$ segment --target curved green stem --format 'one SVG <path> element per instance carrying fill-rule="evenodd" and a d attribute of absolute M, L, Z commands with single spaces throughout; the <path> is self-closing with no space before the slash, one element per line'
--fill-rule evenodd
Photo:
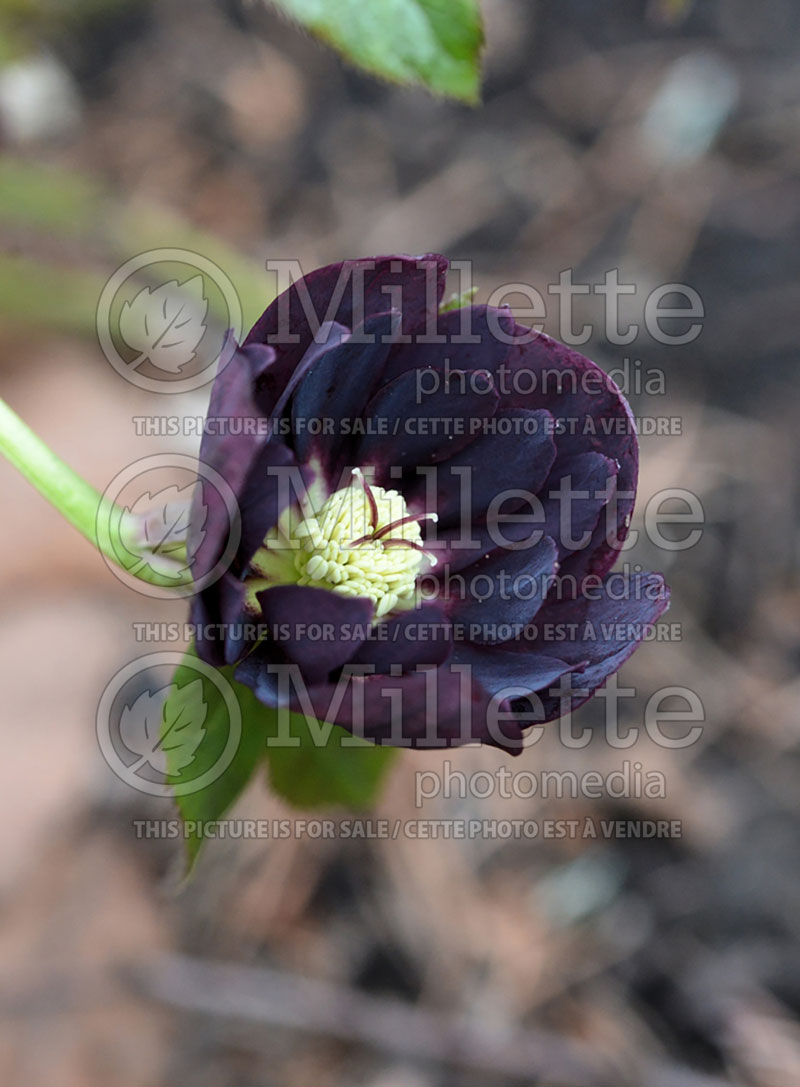
<path fill-rule="evenodd" d="M 181 588 L 191 584 L 191 576 L 187 570 L 172 579 L 150 568 L 146 555 L 132 553 L 129 545 L 119 539 L 119 527 L 124 511 L 106 499 L 56 455 L 0 397 L 0 451 L 37 490 L 88 540 L 110 560 L 139 579 L 159 586 Z M 110 526 L 99 532 L 99 526 Z"/>

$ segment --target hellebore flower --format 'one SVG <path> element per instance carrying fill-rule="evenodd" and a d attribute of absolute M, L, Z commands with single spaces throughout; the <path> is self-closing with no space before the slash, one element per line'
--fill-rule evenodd
<path fill-rule="evenodd" d="M 633 419 L 620 391 L 595 364 L 544 335 L 517 325 L 508 309 L 477 306 L 440 310 L 447 260 L 435 254 L 421 258 L 394 256 L 330 265 L 297 280 L 269 307 L 214 382 L 200 459 L 222 475 L 239 499 L 242 540 L 229 572 L 194 598 L 192 619 L 199 629 L 198 652 L 209 664 L 235 666 L 234 676 L 268 706 L 288 705 L 383 744 L 443 746 L 478 740 L 517 751 L 527 726 L 555 719 L 581 704 L 618 669 L 668 604 L 668 592 L 658 574 L 610 574 L 628 531 L 635 497 L 638 451 Z M 196 576 L 213 567 L 225 545 L 226 524 L 221 501 L 205 487 L 206 529 L 188 541 Z"/>

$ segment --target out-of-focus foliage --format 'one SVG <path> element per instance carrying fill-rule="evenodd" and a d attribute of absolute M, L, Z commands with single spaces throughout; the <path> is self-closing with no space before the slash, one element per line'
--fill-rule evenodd
<path fill-rule="evenodd" d="M 480 93 L 480 53 L 483 43 L 482 21 L 478 0 L 271 0 L 278 9 L 344 55 L 352 63 L 387 80 L 403 84 L 421 84 L 434 93 L 475 104 Z M 77 30 L 86 22 L 115 16 L 126 9 L 144 6 L 147 0 L 19 0 L 0 0 L 0 64 L 24 52 L 40 40 L 57 39 L 61 33 Z"/>
<path fill-rule="evenodd" d="M 14 326 L 35 325 L 95 336 L 95 306 L 112 265 L 134 253 L 163 247 L 166 239 L 174 247 L 200 253 L 224 269 L 236 288 L 248 328 L 270 300 L 262 268 L 219 239 L 183 221 L 178 215 L 144 203 L 128 204 L 77 171 L 28 163 L 21 159 L 8 156 L 0 159 L 0 228 L 24 230 L 29 243 L 38 237 L 42 241 L 66 243 L 76 238 L 91 239 L 107 257 L 106 272 L 39 258 L 10 252 L 0 253 L 0 318 Z"/>

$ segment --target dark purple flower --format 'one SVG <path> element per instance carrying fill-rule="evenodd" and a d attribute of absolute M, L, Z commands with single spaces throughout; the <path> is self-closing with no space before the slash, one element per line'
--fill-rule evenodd
<path fill-rule="evenodd" d="M 288 705 L 382 743 L 439 746 L 479 740 L 518 751 L 525 726 L 557 718 L 582 703 L 619 668 L 667 605 L 668 593 L 658 574 L 610 574 L 629 528 L 637 479 L 637 442 L 630 410 L 619 390 L 594 363 L 544 335 L 516 325 L 509 310 L 478 306 L 440 312 L 447 261 L 436 255 L 419 258 L 393 256 L 327 266 L 296 282 L 269 307 L 214 383 L 200 458 L 223 476 L 239 498 L 242 542 L 229 572 L 195 598 L 192 619 L 199 626 L 198 653 L 211 664 L 235 666 L 235 676 L 269 706 Z M 206 487 L 206 533 L 189 543 L 197 576 L 211 568 L 225 547 L 228 523 L 222 501 Z"/>

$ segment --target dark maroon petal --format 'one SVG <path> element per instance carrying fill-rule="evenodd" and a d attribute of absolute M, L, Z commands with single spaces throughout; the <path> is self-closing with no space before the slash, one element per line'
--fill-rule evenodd
<path fill-rule="evenodd" d="M 195 632 L 195 642 L 198 655 L 202 660 L 217 667 L 235 662 L 255 640 L 256 632 L 253 628 L 253 618 L 245 611 L 245 591 L 243 583 L 226 573 L 217 581 L 192 598 L 190 609 L 190 621 Z"/>
<path fill-rule="evenodd" d="M 399 332 L 400 314 L 395 310 L 368 318 L 362 327 L 354 331 L 353 337 L 340 345 L 320 354 L 304 375 L 293 398 L 292 409 L 293 446 L 299 460 L 305 461 L 313 456 L 324 465 L 331 480 L 338 478 L 343 455 L 342 450 L 351 444 L 348 435 L 352 434 L 380 377 L 394 337 Z M 309 420 L 326 420 L 331 428 L 314 435 Z M 358 342 L 362 336 L 372 338 L 374 342 Z"/>
<path fill-rule="evenodd" d="M 536 692 L 555 682 L 561 676 L 575 669 L 577 665 L 568 663 L 556 657 L 532 651 L 527 653 L 510 651 L 500 646 L 462 644 L 456 647 L 453 658 L 456 663 L 468 665 L 477 681 L 492 695 L 498 695 L 512 687 L 518 689 L 508 694 L 509 698 L 519 697 L 521 691 Z"/>
<path fill-rule="evenodd" d="M 506 633 L 499 638 L 497 628 L 528 624 L 541 608 L 557 568 L 556 544 L 546 536 L 530 549 L 516 551 L 499 548 L 467 568 L 455 579 L 447 578 L 447 570 L 442 573 L 442 590 L 450 618 L 456 628 L 464 628 L 464 639 L 480 643 L 507 639 L 513 635 Z"/>
<path fill-rule="evenodd" d="M 268 531 L 274 527 L 286 505 L 296 498 L 296 490 L 310 485 L 311 474 L 308 469 L 298 470 L 293 454 L 283 443 L 274 439 L 260 450 L 252 466 L 239 496 L 242 530 L 241 540 L 233 569 L 236 574 L 243 573 L 255 553 L 261 546 Z"/>
<path fill-rule="evenodd" d="M 638 451 L 635 465 L 629 461 L 620 462 L 616 481 L 615 496 L 612 500 L 614 507 L 609 506 L 609 512 L 616 512 L 616 517 L 612 520 L 605 514 L 601 516 L 593 533 L 591 541 L 587 548 L 575 556 L 570 562 L 580 574 L 602 577 L 612 568 L 617 559 L 629 532 L 634 509 L 638 470 Z"/>
<path fill-rule="evenodd" d="M 583 563 L 587 571 L 602 576 L 611 568 L 628 531 L 635 498 L 638 464 L 638 449 L 634 422 L 627 402 L 614 382 L 592 361 L 548 337 L 516 324 L 509 310 L 476 306 L 442 315 L 439 328 L 445 337 L 445 343 L 398 345 L 390 355 L 385 372 L 387 381 L 411 370 L 429 368 L 443 377 L 447 368 L 485 368 L 493 374 L 494 385 L 501 397 L 501 410 L 512 408 L 547 409 L 558 419 L 567 420 L 565 432 L 555 436 L 559 454 L 573 456 L 590 452 L 598 453 L 618 464 L 618 503 L 616 522 L 608 533 L 604 522 L 597 525 Z M 464 344 L 463 325 L 478 342 Z"/>
<path fill-rule="evenodd" d="M 480 434 L 464 449 L 436 467 L 428 480 L 422 475 L 413 488 L 405 487 L 406 494 L 426 506 L 429 492 L 435 487 L 435 499 L 428 507 L 438 513 L 440 531 L 456 524 L 467 526 L 484 519 L 491 504 L 509 491 L 520 492 L 535 497 L 543 487 L 556 456 L 556 445 L 549 431 L 552 417 L 548 411 L 519 411 L 499 412 L 491 423 L 518 428 L 527 426 L 530 430 L 518 432 Z M 530 505 L 519 494 L 508 495 L 499 507 L 504 514 Z M 474 421 L 476 430 L 481 422 L 479 418 Z"/>
<path fill-rule="evenodd" d="M 669 604 L 669 591 L 661 574 L 652 573 L 632 574 L 618 570 L 607 576 L 604 581 L 588 588 L 582 597 L 566 600 L 548 600 L 537 617 L 536 623 L 539 633 L 535 645 L 544 649 L 548 644 L 544 628 L 559 625 L 574 631 L 574 637 L 558 641 L 558 655 L 569 661 L 588 660 L 592 665 L 631 643 L 629 626 L 642 633 L 647 625 L 653 623 Z"/>
<path fill-rule="evenodd" d="M 661 575 L 650 573 L 631 575 L 615 572 L 608 576 L 602 587 L 592 592 L 593 599 L 582 597 L 574 600 L 548 602 L 536 617 L 537 638 L 526 645 L 518 644 L 515 648 L 520 652 L 536 651 L 549 652 L 555 648 L 562 659 L 580 666 L 572 675 L 571 687 L 575 694 L 571 701 L 572 710 L 582 705 L 630 656 L 669 604 L 669 592 Z M 555 719 L 567 711 L 558 698 L 539 692 L 544 704 L 546 721 Z M 555 642 L 548 635 L 548 628 L 554 633 L 570 635 Z"/>
<path fill-rule="evenodd" d="M 546 534 L 557 543 L 561 577 L 571 576 L 578 585 L 586 573 L 591 559 L 595 531 L 600 521 L 604 523 L 608 489 L 613 494 L 617 468 L 614 462 L 596 453 L 557 457 L 545 483 L 532 501 L 506 501 L 483 523 L 456 518 L 455 524 L 449 511 L 459 498 L 455 494 L 448 499 L 446 492 L 439 496 L 445 510 L 438 525 L 425 525 L 426 541 L 434 554 L 456 574 L 486 554 L 498 548 L 527 550 Z M 565 500 L 558 491 L 562 480 L 569 483 L 574 497 Z M 580 551 L 566 545 L 571 541 L 582 541 L 588 531 L 589 540 Z M 415 504 L 422 510 L 426 504 L 416 491 Z M 449 468 L 446 464 L 437 467 L 437 480 Z M 562 509 L 571 533 L 562 529 Z M 506 471 L 502 464 L 498 471 Z"/>
<path fill-rule="evenodd" d="M 461 573 L 466 568 L 497 549 L 509 551 L 531 551 L 545 537 L 543 512 L 520 511 L 509 516 L 514 519 L 499 525 L 494 519 L 490 524 L 475 524 L 452 527 L 439 531 L 437 526 L 431 527 L 426 523 L 423 527 L 426 540 L 425 547 L 438 559 L 437 566 L 433 571 L 434 576 L 438 576 L 437 572 L 446 568 L 452 573 Z M 429 580 L 426 573 L 425 582 Z"/>
<path fill-rule="evenodd" d="M 557 418 L 568 420 L 566 432 L 556 437 L 559 454 L 598 453 L 617 463 L 617 518 L 612 530 L 608 531 L 603 519 L 596 529 L 587 556 L 587 572 L 602 576 L 611 568 L 628 533 L 634 505 L 638 471 L 638 444 L 634 420 L 628 404 L 618 387 L 594 362 L 541 333 L 530 342 L 511 348 L 504 364 L 509 369 L 504 378 L 496 378 L 508 392 L 503 401 L 518 407 L 547 408 Z M 521 326 L 513 325 L 513 335 L 522 338 L 529 332 Z M 536 388 L 527 391 L 534 378 Z"/>
<path fill-rule="evenodd" d="M 470 420 L 482 425 L 494 416 L 498 402 L 497 394 L 486 386 L 484 371 L 453 372 L 450 383 L 427 395 L 420 395 L 417 372 L 409 372 L 382 387 L 366 406 L 365 415 L 370 431 L 357 446 L 355 456 L 360 465 L 375 465 L 378 470 L 378 481 L 389 486 L 397 479 L 388 471 L 392 467 L 410 468 L 433 464 L 448 458 L 473 441 L 475 435 L 470 432 Z"/>
<path fill-rule="evenodd" d="M 562 567 L 562 574 L 569 572 L 579 578 L 586 573 L 593 554 L 594 533 L 600 522 L 603 511 L 616 490 L 617 467 L 614 461 L 597 453 L 583 453 L 570 457 L 558 456 L 541 494 L 545 519 L 545 531 L 557 541 L 560 559 L 571 559 L 570 565 Z M 573 497 L 565 497 L 561 489 L 562 485 L 569 488 Z"/>
<path fill-rule="evenodd" d="M 217 376 L 212 387 L 207 424 L 200 446 L 199 459 L 202 464 L 214 470 L 226 481 L 237 500 L 248 474 L 259 452 L 269 439 L 268 427 L 253 398 L 253 381 L 258 374 L 271 365 L 275 355 L 271 348 L 258 345 L 234 350 L 229 362 Z M 230 510 L 224 494 L 207 479 L 201 477 L 200 486 L 195 489 L 194 506 L 188 543 L 188 550 L 195 579 L 199 579 L 211 571 L 225 550 L 231 530 L 231 514 L 237 515 L 239 511 Z M 201 501 L 205 508 L 206 518 L 198 516 Z M 241 425 L 238 420 L 249 420 L 248 425 Z M 236 421 L 236 426 L 225 425 L 230 421 Z"/>
<path fill-rule="evenodd" d="M 406 673 L 421 665 L 440 665 L 448 659 L 452 652 L 451 628 L 443 607 L 436 602 L 406 612 L 393 619 L 375 625 L 368 638 L 361 645 L 350 663 L 371 665 L 376 673 L 388 673 L 392 666 Z"/>
<path fill-rule="evenodd" d="M 396 677 L 383 675 L 343 676 L 338 685 L 330 684 L 307 687 L 305 707 L 301 698 L 295 697 L 289 705 L 295 711 L 308 709 L 319 719 L 332 721 L 359 736 L 382 744 L 420 748 L 438 748 L 456 746 L 477 741 L 505 748 L 515 755 L 521 750 L 522 732 L 515 719 L 494 723 L 490 716 L 490 697 L 470 676 L 468 670 L 462 671 L 446 665 Z"/>
<path fill-rule="evenodd" d="M 403 333 L 410 335 L 424 330 L 429 322 L 434 322 L 444 289 L 444 280 L 448 263 L 443 256 L 432 254 L 419 257 L 397 255 L 341 262 L 315 270 L 293 285 L 270 305 L 251 331 L 245 343 L 268 343 L 275 347 L 277 354 L 276 362 L 259 380 L 257 395 L 264 412 L 270 414 L 288 380 L 312 341 L 319 325 L 332 320 L 351 328 L 373 314 L 382 313 L 391 308 L 401 308 Z"/>
<path fill-rule="evenodd" d="M 271 420 L 276 421 L 282 417 L 295 390 L 314 367 L 323 357 L 350 339 L 351 333 L 349 328 L 337 322 L 325 322 L 321 326 L 317 334 L 307 348 L 299 362 L 287 380 L 271 413 Z"/>
<path fill-rule="evenodd" d="M 490 308 L 485 306 L 474 306 L 459 310 L 448 311 L 440 315 L 437 328 L 438 339 L 428 343 L 416 338 L 413 343 L 396 345 L 392 351 L 387 362 L 385 377 L 387 382 L 413 370 L 430 370 L 444 380 L 447 372 L 453 369 L 465 370 L 488 369 L 494 373 L 506 359 L 511 348 L 495 336 L 487 321 L 487 314 Z M 463 337 L 464 327 L 470 335 Z M 492 314 L 504 311 L 491 310 Z"/>
<path fill-rule="evenodd" d="M 280 658 L 280 654 L 276 647 L 270 643 L 260 642 L 251 653 L 240 660 L 235 669 L 234 676 L 236 680 L 252 689 L 257 699 L 270 708 L 276 708 L 281 704 L 281 694 L 279 680 L 276 670 L 281 667 L 286 667 L 286 662 Z"/>
<path fill-rule="evenodd" d="M 322 682 L 333 671 L 349 661 L 367 635 L 374 611 L 371 600 L 344 596 L 328 590 L 296 585 L 272 587 L 256 594 L 263 613 L 260 621 L 267 627 L 268 635 L 251 656 L 268 663 L 285 663 L 298 665 L 307 682 Z"/>

